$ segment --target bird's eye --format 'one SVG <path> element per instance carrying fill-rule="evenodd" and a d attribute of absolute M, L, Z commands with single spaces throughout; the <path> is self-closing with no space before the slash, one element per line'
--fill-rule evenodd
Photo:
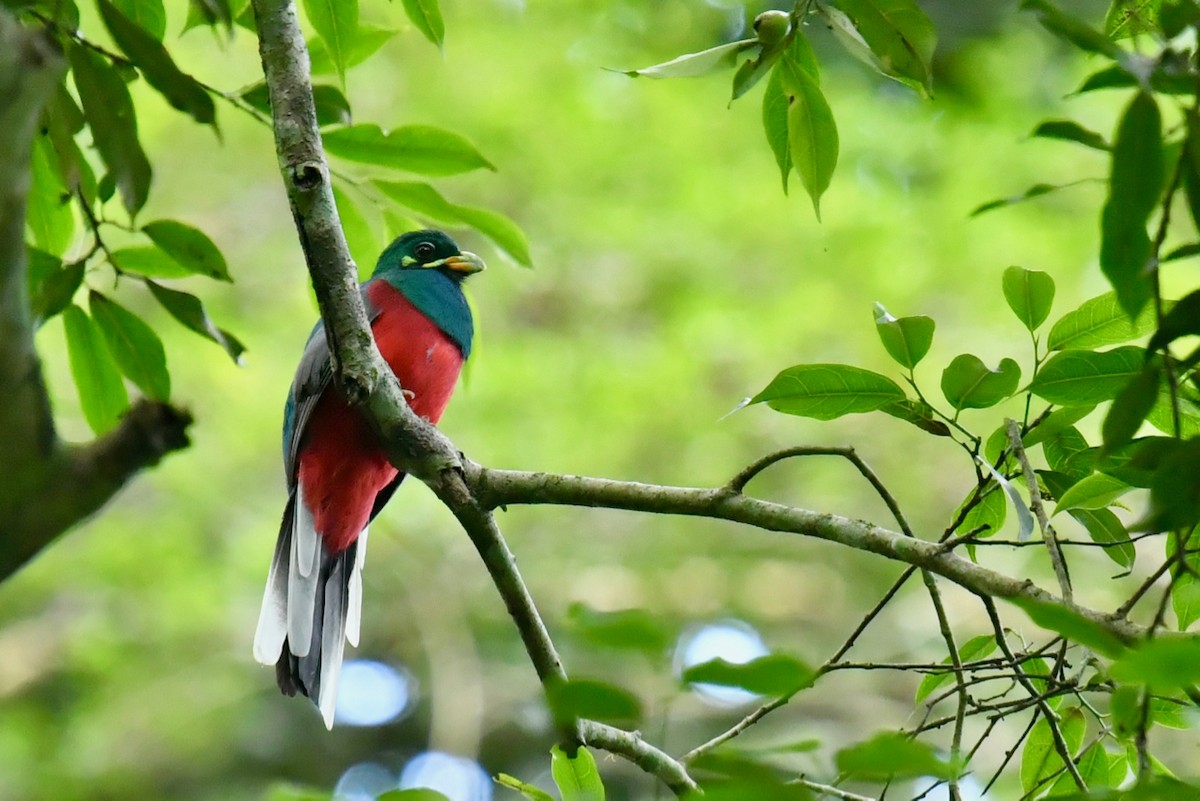
<path fill-rule="evenodd" d="M 421 242 L 416 247 L 414 251 L 415 254 L 419 259 L 424 260 L 434 255 L 436 249 L 432 243 L 426 242 Z"/>

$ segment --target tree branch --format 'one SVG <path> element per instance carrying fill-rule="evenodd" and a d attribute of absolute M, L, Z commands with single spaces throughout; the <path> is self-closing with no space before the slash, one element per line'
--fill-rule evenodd
<path fill-rule="evenodd" d="M 27 286 L 27 264 L 24 234 L 32 148 L 44 106 L 57 88 L 66 64 L 52 38 L 21 26 L 6 10 L 0 12 L 0 165 L 0 462 L 5 469 L 0 491 L 0 582 L 10 576 L 62 533 L 100 508 L 138 471 L 159 461 L 166 453 L 187 446 L 188 414 L 159 403 L 143 402 L 130 411 L 117 428 L 88 445 L 68 445 L 58 440 L 36 350 Z"/>
<path fill-rule="evenodd" d="M 836 543 L 923 568 L 952 581 L 975 594 L 1010 600 L 1030 600 L 1061 604 L 1098 625 L 1122 641 L 1130 643 L 1146 635 L 1146 628 L 1122 618 L 1068 603 L 1035 585 L 1031 580 L 1014 578 L 988 569 L 943 550 L 941 544 L 918 539 L 867 522 L 756 499 L 721 488 L 691 488 L 546 473 L 491 469 L 463 460 L 468 483 L 482 507 L 493 509 L 514 505 L 565 505 L 608 508 L 649 513 L 703 517 L 740 523 L 765 530 L 799 534 Z"/>

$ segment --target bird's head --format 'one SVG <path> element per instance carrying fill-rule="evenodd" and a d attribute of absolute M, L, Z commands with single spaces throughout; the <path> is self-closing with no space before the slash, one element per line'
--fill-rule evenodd
<path fill-rule="evenodd" d="M 421 230 L 403 234 L 384 250 L 380 257 L 375 270 L 376 274 L 392 270 L 437 270 L 457 283 L 469 276 L 485 269 L 484 262 L 475 254 L 461 250 L 447 234 L 436 230 Z"/>

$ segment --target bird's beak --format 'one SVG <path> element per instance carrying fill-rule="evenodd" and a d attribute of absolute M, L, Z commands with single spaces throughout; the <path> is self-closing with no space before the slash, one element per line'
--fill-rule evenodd
<path fill-rule="evenodd" d="M 439 268 L 444 267 L 448 269 L 466 274 L 473 274 L 485 270 L 485 264 L 481 258 L 473 253 L 464 251 L 457 255 L 449 257 L 427 265 L 429 267 Z"/>

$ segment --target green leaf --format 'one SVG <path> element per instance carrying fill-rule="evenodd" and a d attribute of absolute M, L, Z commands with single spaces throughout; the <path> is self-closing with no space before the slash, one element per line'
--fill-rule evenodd
<path fill-rule="evenodd" d="M 1184 151 L 1179 161 L 1180 175 L 1194 225 L 1200 230 L 1200 116 L 1190 109 L 1185 115 L 1185 121 L 1187 125 L 1187 136 L 1184 142 Z M 1177 251 L 1163 258 L 1164 262 L 1176 255 Z"/>
<path fill-rule="evenodd" d="M 102 434 L 113 428 L 129 405 L 128 396 L 117 367 L 92 319 L 79 306 L 69 305 L 63 312 L 68 358 L 72 375 L 77 388 L 84 417 L 95 433 Z"/>
<path fill-rule="evenodd" d="M 1066 314 L 1053 325 L 1047 339 L 1048 350 L 1088 350 L 1138 339 L 1154 330 L 1155 322 L 1153 310 L 1148 308 L 1131 321 L 1121 308 L 1115 292 L 1109 292 L 1084 302 L 1079 308 Z"/>
<path fill-rule="evenodd" d="M 1078 643 L 1110 658 L 1116 658 L 1126 650 L 1125 644 L 1111 632 L 1099 624 L 1060 604 L 1020 597 L 1007 599 L 1012 603 L 1022 609 L 1034 623 L 1043 628 L 1059 633 L 1072 642 Z"/>
<path fill-rule="evenodd" d="M 1152 351 L 1161 349 L 1178 339 L 1185 336 L 1200 334 L 1200 290 L 1196 290 L 1177 301 L 1163 317 L 1162 321 L 1147 345 L 1147 349 Z"/>
<path fill-rule="evenodd" d="M 994 200 L 984 203 L 972 210 L 969 216 L 974 217 L 996 209 L 1022 203 L 1050 193 L 1080 185 L 1083 181 L 1075 181 L 1064 184 L 1053 184 L 1039 183 L 1032 186 L 1024 192 L 1020 194 Z"/>
<path fill-rule="evenodd" d="M 874 307 L 876 330 L 886 350 L 897 363 L 909 369 L 914 368 L 924 357 L 930 348 L 935 327 L 934 320 L 926 316 L 913 316 L 895 319 L 881 304 L 876 303 Z"/>
<path fill-rule="evenodd" d="M 445 32 L 444 21 L 439 6 L 438 0 L 402 0 L 403 7 L 407 15 L 416 28 L 431 42 L 440 48 L 444 45 Z"/>
<path fill-rule="evenodd" d="M 787 115 L 791 161 L 812 201 L 817 218 L 820 219 L 819 199 L 830 184 L 837 160 L 839 147 L 837 128 L 830 108 L 815 79 L 805 71 L 801 69 L 781 73 L 783 87 L 789 103 Z"/>
<path fill-rule="evenodd" d="M 1062 493 L 1053 514 L 1073 509 L 1093 510 L 1106 508 L 1118 499 L 1134 489 L 1124 482 L 1103 473 L 1096 473 L 1081 480 Z"/>
<path fill-rule="evenodd" d="M 1158 400 L 1160 392 L 1161 364 L 1156 360 L 1151 360 L 1145 366 L 1116 396 L 1103 422 L 1102 429 L 1103 444 L 1105 452 L 1111 451 L 1121 447 L 1132 439 Z"/>
<path fill-rule="evenodd" d="M 31 183 L 26 198 L 26 224 L 33 237 L 33 242 L 42 249 L 56 255 L 64 255 L 74 241 L 75 223 L 72 211 L 70 194 L 62 183 L 51 161 L 52 152 L 49 140 L 39 136 L 35 141 L 31 154 Z"/>
<path fill-rule="evenodd" d="M 556 720 L 567 721 L 579 718 L 626 723 L 638 721 L 642 715 L 642 706 L 636 696 L 623 689 L 607 683 L 584 679 L 575 679 L 564 683 L 555 684 L 548 691 L 548 701 Z"/>
<path fill-rule="evenodd" d="M 356 264 L 360 281 L 366 280 L 370 275 L 382 249 L 371 223 L 358 205 L 340 185 L 339 179 L 335 178 L 332 187 L 336 207 L 350 253 Z"/>
<path fill-rule="evenodd" d="M 181 265 L 156 246 L 132 246 L 111 251 L 110 261 L 122 272 L 157 278 L 183 278 L 194 274 L 193 271 Z"/>
<path fill-rule="evenodd" d="M 992 478 L 1001 487 L 1014 510 L 1019 523 L 1018 540 L 1023 542 L 1033 533 L 1034 521 L 1032 513 L 1011 481 L 998 470 L 977 454 L 975 458 L 977 462 Z"/>
<path fill-rule="evenodd" d="M 1200 580 L 1190 573 L 1184 573 L 1176 577 L 1171 587 L 1172 606 L 1177 619 L 1177 624 L 1180 631 L 1187 630 L 1200 616 Z"/>
<path fill-rule="evenodd" d="M 503 773 L 499 773 L 495 778 L 496 783 L 501 786 L 518 792 L 525 796 L 530 801 L 557 801 L 554 797 L 539 788 L 535 786 L 524 782 L 508 774 Z"/>
<path fill-rule="evenodd" d="M 1200 462 L 1200 438 L 1194 438 L 1184 441 L 1171 441 L 1155 470 L 1150 489 L 1150 502 L 1146 517 L 1135 525 L 1140 530 L 1154 530 L 1163 531 L 1191 528 L 1200 521 L 1200 470 L 1195 469 Z"/>
<path fill-rule="evenodd" d="M 985 489 L 979 501 L 967 512 L 957 530 L 961 534 L 976 531 L 977 538 L 985 538 L 995 535 L 1001 530 L 1006 519 L 1007 509 L 1004 493 L 997 484 L 992 483 L 989 488 Z M 973 490 L 960 506 L 959 511 L 975 495 Z"/>
<path fill-rule="evenodd" d="M 971 354 L 961 354 L 955 358 L 942 373 L 941 386 L 944 396 L 955 409 L 978 408 L 989 408 L 1015 393 L 1020 380 L 1020 368 L 1014 360 L 1008 358 L 1002 359 L 996 371 L 989 369 L 978 357 Z"/>
<path fill-rule="evenodd" d="M 71 70 L 95 146 L 113 178 L 128 212 L 133 216 L 143 206 L 147 198 L 151 179 L 151 167 L 137 137 L 136 116 L 130 95 L 119 73 L 100 56 L 82 45 L 71 44 L 68 49 Z"/>
<path fill-rule="evenodd" d="M 47 276 L 39 283 L 37 292 L 31 299 L 31 311 L 39 326 L 47 320 L 61 312 L 69 305 L 82 283 L 85 269 L 85 262 L 75 262 L 56 270 Z"/>
<path fill-rule="evenodd" d="M 698 77 L 735 66 L 741 53 L 760 46 L 756 39 L 746 39 L 724 44 L 699 52 L 682 55 L 667 62 L 640 69 L 621 71 L 627 75 L 633 77 L 644 77 L 657 79 L 687 77 Z"/>
<path fill-rule="evenodd" d="M 1118 681 L 1128 684 L 1144 684 L 1155 690 L 1168 690 L 1176 688 L 1187 688 L 1200 681 L 1200 637 L 1181 635 L 1177 636 L 1164 636 L 1140 642 L 1130 649 L 1110 666 L 1110 675 Z"/>
<path fill-rule="evenodd" d="M 1033 428 L 1022 437 L 1022 441 L 1026 448 L 1030 448 L 1052 437 L 1069 428 L 1073 427 L 1075 423 L 1092 413 L 1096 409 L 1095 405 L 1074 406 L 1064 407 L 1055 410 L 1045 417 L 1037 426 Z"/>
<path fill-rule="evenodd" d="M 207 235 L 195 228 L 174 220 L 159 220 L 143 226 L 142 231 L 172 259 L 191 273 L 205 275 L 218 280 L 231 281 L 225 259 L 217 247 Z"/>
<path fill-rule="evenodd" d="M 350 54 L 357 36 L 359 12 L 359 0 L 303 0 L 303 5 L 307 19 L 322 41 L 338 75 L 343 84 Z"/>
<path fill-rule="evenodd" d="M 348 102 L 341 90 L 334 86 L 323 84 L 314 84 L 312 88 L 318 123 L 321 126 L 338 124 L 347 125 L 351 122 L 351 110 Z M 271 114 L 271 108 L 268 89 L 265 82 L 260 81 L 242 90 L 239 96 L 243 101 L 265 114 Z"/>
<path fill-rule="evenodd" d="M 1177 387 L 1176 401 L 1180 411 L 1180 436 L 1187 438 L 1200 436 L 1200 396 L 1185 383 Z M 1147 422 L 1166 434 L 1175 435 L 1175 426 L 1170 389 L 1164 382 L 1160 387 L 1158 397 L 1154 406 L 1146 417 Z"/>
<path fill-rule="evenodd" d="M 1049 678 L 1051 674 L 1050 668 L 1044 659 L 1039 657 L 1025 658 L 1020 664 L 1020 668 L 1027 677 L 1031 685 L 1040 694 L 1045 694 L 1049 688 Z M 1062 695 L 1045 699 L 1052 708 L 1056 708 L 1062 703 Z"/>
<path fill-rule="evenodd" d="M 166 29 L 166 15 L 162 0 L 112 0 L 112 5 L 119 10 L 124 17 L 141 28 L 161 43 Z"/>
<path fill-rule="evenodd" d="M 496 169 L 468 140 L 454 133 L 435 127 L 419 125 L 403 126 L 386 134 L 375 124 L 363 124 L 326 131 L 322 137 L 327 151 L 334 155 L 348 160 L 434 176 L 454 175 L 481 168 Z"/>
<path fill-rule="evenodd" d="M 662 657 L 673 640 L 673 634 L 660 622 L 658 617 L 643 609 L 631 609 L 609 612 L 596 611 L 580 603 L 574 603 L 568 608 L 567 618 L 576 634 L 594 645 L 610 649 L 632 649 L 642 651 L 652 658 Z"/>
<path fill-rule="evenodd" d="M 848 414 L 873 411 L 905 397 L 904 391 L 891 379 L 871 371 L 846 365 L 828 364 L 796 365 L 783 370 L 760 392 L 751 399 L 750 403 L 766 402 L 770 407 L 780 412 L 824 420 L 829 420 Z"/>
<path fill-rule="evenodd" d="M 218 328 L 208 315 L 199 299 L 188 293 L 168 288 L 148 279 L 144 282 L 157 301 L 178 321 L 186 327 L 221 346 L 237 364 L 241 364 L 241 356 L 245 349 L 241 342 L 228 332 Z"/>
<path fill-rule="evenodd" d="M 374 801 L 451 801 L 448 797 L 437 791 L 425 788 L 413 788 L 411 789 L 401 789 L 389 791 L 378 796 Z"/>
<path fill-rule="evenodd" d="M 167 369 L 166 358 L 162 343 L 157 334 L 141 318 L 97 292 L 91 291 L 89 295 L 89 306 L 92 316 L 121 372 L 150 398 L 162 401 L 170 400 L 170 377 Z"/>
<path fill-rule="evenodd" d="M 1088 452 L 1088 443 L 1078 429 L 1070 426 L 1043 441 L 1043 452 L 1052 470 L 1063 473 L 1074 483 L 1091 474 L 1092 470 L 1091 460 L 1085 466 L 1078 461 Z"/>
<path fill-rule="evenodd" d="M 1151 254 L 1151 246 L 1146 227 L 1150 215 L 1156 206 L 1163 188 L 1163 147 L 1160 111 L 1152 94 L 1142 91 L 1137 93 L 1122 117 L 1114 143 L 1109 197 L 1102 214 L 1101 268 L 1116 292 L 1120 305 L 1131 318 L 1135 318 L 1152 296 L 1151 278 L 1145 269 Z"/>
<path fill-rule="evenodd" d="M 1102 135 L 1086 128 L 1073 120 L 1048 120 L 1039 124 L 1030 135 L 1034 137 L 1054 139 L 1075 142 L 1090 148 L 1107 151 L 1111 148 Z"/>
<path fill-rule="evenodd" d="M 958 775 L 960 768 L 943 760 L 930 745 L 909 738 L 895 732 L 881 732 L 868 741 L 840 750 L 835 758 L 838 771 L 858 779 L 888 781 L 894 778 L 934 777 L 940 779 L 949 779 Z"/>
<path fill-rule="evenodd" d="M 1002 282 L 1004 295 L 1011 310 L 1030 332 L 1035 331 L 1045 320 L 1049 314 L 1055 293 L 1055 284 L 1050 275 L 1044 272 L 1030 270 L 1017 266 L 1011 266 L 1004 272 Z"/>
<path fill-rule="evenodd" d="M 817 675 L 808 665 L 792 657 L 782 654 L 770 654 L 742 663 L 731 663 L 720 657 L 685 669 L 681 680 L 686 684 L 698 683 L 737 687 L 752 693 L 768 696 L 779 696 L 788 695 L 810 686 Z"/>
<path fill-rule="evenodd" d="M 997 646 L 994 635 L 989 634 L 975 636 L 958 648 L 960 663 L 966 663 L 984 659 L 994 652 Z M 954 677 L 954 673 L 950 671 L 927 674 L 919 684 L 915 697 L 914 702 L 919 703 L 929 696 L 940 687 L 950 682 Z M 952 665 L 952 658 L 948 656 L 941 661 L 945 665 Z"/>
<path fill-rule="evenodd" d="M 894 417 L 904 420 L 933 435 L 947 437 L 952 435 L 949 426 L 935 415 L 932 408 L 929 404 L 922 401 L 905 398 L 881 406 L 879 410 Z"/>
<path fill-rule="evenodd" d="M 1067 15 L 1047 0 L 1022 0 L 1021 9 L 1033 9 L 1039 16 L 1039 22 L 1053 34 L 1083 50 L 1107 56 L 1113 60 L 1122 61 L 1127 54 L 1109 38 L 1077 18 Z"/>
<path fill-rule="evenodd" d="M 128 18 L 109 0 L 96 0 L 105 24 L 116 43 L 141 72 L 149 84 L 159 92 L 173 107 L 190 115 L 200 124 L 215 124 L 215 106 L 207 91 L 192 77 L 180 71 L 159 40 Z"/>
<path fill-rule="evenodd" d="M 767 82 L 763 96 L 762 115 L 763 128 L 769 145 L 779 168 L 784 192 L 788 193 L 788 181 L 792 166 L 788 130 L 788 96 L 784 91 L 780 65 L 773 70 Z"/>
<path fill-rule="evenodd" d="M 229 0 L 191 0 L 188 4 L 188 13 L 181 34 L 200 26 L 214 27 L 219 24 L 224 25 L 228 34 L 232 35 L 235 14 L 229 3 Z M 131 15 L 126 11 L 127 16 Z"/>
<path fill-rule="evenodd" d="M 1106 35 L 1115 40 L 1129 38 L 1141 33 L 1159 33 L 1159 15 L 1164 0 L 1114 0 L 1110 6 L 1106 15 L 1104 28 Z"/>
<path fill-rule="evenodd" d="M 266 801 L 330 801 L 329 792 L 293 785 L 289 783 L 276 783 L 269 788 L 266 795 Z"/>
<path fill-rule="evenodd" d="M 936 33 L 932 24 L 913 0 L 839 0 L 838 5 L 873 54 L 879 71 L 927 94 L 932 94 L 932 59 L 936 41 Z"/>
<path fill-rule="evenodd" d="M 1132 567 L 1135 561 L 1137 552 L 1124 525 L 1117 516 L 1107 509 L 1075 509 L 1069 514 L 1084 527 L 1092 541 L 1108 547 L 1102 548 L 1104 554 L 1121 567 L 1128 569 Z"/>
<path fill-rule="evenodd" d="M 1043 365 L 1029 387 L 1033 393 L 1054 404 L 1065 406 L 1075 406 L 1099 403 L 1114 398 L 1132 378 L 1141 372 L 1145 351 L 1135 346 L 1125 346 L 1102 352 L 1070 350 L 1057 353 Z"/>
<path fill-rule="evenodd" d="M 1022 787 L 1026 794 L 1032 794 L 1034 790 L 1060 771 L 1065 770 L 1065 765 L 1055 746 L 1050 722 L 1042 716 L 1033 727 L 1023 746 L 1020 767 L 1020 776 Z M 1086 721 L 1080 708 L 1073 707 L 1061 714 L 1057 724 L 1072 758 L 1081 746 L 1086 730 Z"/>
<path fill-rule="evenodd" d="M 1097 90 L 1134 88 L 1140 86 L 1140 79 L 1122 65 L 1112 65 L 1096 72 L 1086 78 L 1073 94 L 1077 95 Z M 1154 91 L 1164 94 L 1179 95 L 1191 95 L 1194 90 L 1194 80 L 1186 70 L 1175 70 L 1169 62 L 1155 64 L 1149 78 L 1149 84 Z"/>
<path fill-rule="evenodd" d="M 397 34 L 398 30 L 360 21 L 353 41 L 349 43 L 349 49 L 345 56 L 345 65 L 346 69 L 356 66 L 372 56 Z M 338 69 L 325 46 L 318 37 L 307 42 L 311 57 L 311 71 L 313 75 L 337 73 Z"/>
<path fill-rule="evenodd" d="M 551 773 L 562 797 L 562 801 L 605 801 L 605 790 L 594 759 L 586 747 L 579 747 L 574 756 L 569 756 L 556 744 L 551 750 Z"/>
<path fill-rule="evenodd" d="M 484 209 L 453 204 L 448 201 L 428 184 L 415 182 L 372 181 L 373 185 L 389 198 L 418 214 L 438 222 L 451 225 L 460 224 L 474 228 L 489 239 L 522 266 L 532 266 L 528 243 L 522 231 L 513 221 L 501 214 Z"/>

